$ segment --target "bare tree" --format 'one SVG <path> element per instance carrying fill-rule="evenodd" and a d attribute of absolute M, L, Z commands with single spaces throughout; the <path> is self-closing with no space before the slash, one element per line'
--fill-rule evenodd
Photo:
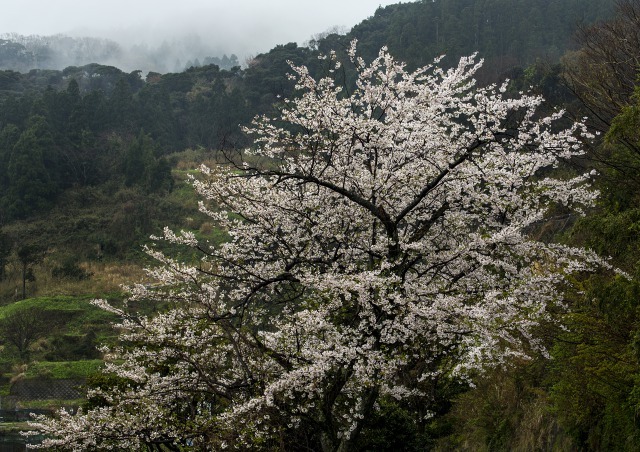
<path fill-rule="evenodd" d="M 34 306 L 17 310 L 4 317 L 0 322 L 0 333 L 2 341 L 15 347 L 21 360 L 26 362 L 29 358 L 30 346 L 39 339 L 45 336 L 51 328 L 51 324 L 44 310 Z"/>
<path fill-rule="evenodd" d="M 577 41 L 581 48 L 578 52 L 565 59 L 565 79 L 595 121 L 593 125 L 604 131 L 608 130 L 612 120 L 624 107 L 628 105 L 636 83 L 640 59 L 640 0 L 625 0 L 618 3 L 618 15 L 612 20 L 594 25 L 581 27 L 577 34 Z"/>
<path fill-rule="evenodd" d="M 577 117 L 589 116 L 588 126 L 604 135 L 608 132 L 615 118 L 628 107 L 635 103 L 633 97 L 638 78 L 638 71 L 640 67 L 640 0 L 622 0 L 618 4 L 616 17 L 609 21 L 578 29 L 577 40 L 581 47 L 579 51 L 566 57 L 564 63 L 564 78 L 569 88 L 575 95 L 579 102 L 578 108 L 573 112 Z M 610 142 L 605 145 L 588 148 L 588 158 L 598 163 L 602 169 L 610 170 L 623 175 L 625 183 L 631 182 L 640 186 L 640 142 L 631 139 L 623 133 L 608 137 Z"/>
<path fill-rule="evenodd" d="M 22 267 L 22 299 L 26 299 L 26 281 L 35 281 L 35 277 L 33 273 L 33 266 L 40 262 L 43 258 L 43 251 L 39 246 L 31 244 L 25 244 L 18 248 L 17 253 L 18 258 Z"/>

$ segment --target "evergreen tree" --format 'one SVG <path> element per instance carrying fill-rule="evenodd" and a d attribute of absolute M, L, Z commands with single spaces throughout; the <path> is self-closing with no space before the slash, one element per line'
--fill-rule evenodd
<path fill-rule="evenodd" d="M 43 116 L 35 116 L 30 119 L 28 128 L 23 132 L 11 151 L 8 166 L 8 189 L 5 198 L 9 218 L 23 218 L 33 213 L 50 207 L 58 192 L 59 188 L 57 181 L 55 150 L 50 130 Z"/>
<path fill-rule="evenodd" d="M 153 143 L 150 137 L 141 129 L 137 137 L 132 141 L 128 148 L 124 157 L 124 168 L 125 185 L 130 186 L 135 184 L 146 185 L 150 175 L 151 169 L 154 164 Z"/>
<path fill-rule="evenodd" d="M 125 132 L 130 132 L 134 130 L 137 110 L 130 86 L 126 79 L 123 76 L 117 83 L 108 103 L 108 111 L 110 122 L 117 130 Z"/>

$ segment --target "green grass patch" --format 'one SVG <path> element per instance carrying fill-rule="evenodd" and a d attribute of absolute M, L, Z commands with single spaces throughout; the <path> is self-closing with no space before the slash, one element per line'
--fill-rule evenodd
<path fill-rule="evenodd" d="M 27 422 L 0 422 L 0 434 L 5 435 L 9 433 L 18 433 L 22 431 L 26 431 L 32 429 Z"/>
<path fill-rule="evenodd" d="M 51 313 L 54 317 L 56 313 L 64 315 L 67 320 L 66 329 L 69 331 L 73 331 L 79 328 L 85 329 L 87 325 L 95 324 L 106 325 L 115 320 L 115 316 L 111 313 L 105 311 L 89 303 L 95 297 L 89 296 L 76 297 L 64 296 L 55 296 L 51 297 L 40 297 L 27 299 L 19 301 L 0 307 L 0 320 L 9 315 L 24 309 L 36 308 L 41 311 Z"/>
<path fill-rule="evenodd" d="M 25 378 L 43 378 L 43 377 L 55 379 L 83 379 L 94 373 L 98 372 L 104 364 L 102 360 L 97 359 L 95 360 L 67 361 L 61 362 L 34 362 L 29 365 L 25 374 Z"/>
<path fill-rule="evenodd" d="M 54 296 L 50 297 L 41 297 L 25 299 L 0 307 L 0 320 L 7 315 L 20 310 L 34 307 L 43 310 L 71 311 L 100 309 L 90 305 L 90 300 L 94 298 L 89 296 L 83 297 L 59 296 Z"/>
<path fill-rule="evenodd" d="M 63 407 L 78 407 L 87 401 L 84 399 L 42 399 L 40 400 L 33 400 L 21 401 L 20 404 L 21 409 L 41 409 L 45 410 L 48 409 L 55 410 L 59 409 Z"/>

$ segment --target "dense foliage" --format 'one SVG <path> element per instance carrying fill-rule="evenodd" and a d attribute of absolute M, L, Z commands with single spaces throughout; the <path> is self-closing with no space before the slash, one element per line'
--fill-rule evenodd
<path fill-rule="evenodd" d="M 372 58 L 383 44 L 388 46 L 391 53 L 401 60 L 410 62 L 410 66 L 415 67 L 428 63 L 435 55 L 448 55 L 450 65 L 460 56 L 477 51 L 488 62 L 481 72 L 483 79 L 495 79 L 507 70 L 515 66 L 527 66 L 539 59 L 554 61 L 572 46 L 571 37 L 577 25 L 604 19 L 610 16 L 615 2 L 610 0 L 552 0 L 422 0 L 405 4 L 390 5 L 377 10 L 374 16 L 353 27 L 345 39 L 360 39 L 364 58 Z"/>

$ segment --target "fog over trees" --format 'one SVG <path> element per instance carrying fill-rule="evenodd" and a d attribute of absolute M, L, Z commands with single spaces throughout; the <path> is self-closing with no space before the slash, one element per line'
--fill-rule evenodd
<path fill-rule="evenodd" d="M 31 35 L 27 36 L 14 33 L 0 34 L 0 69 L 24 72 L 34 69 L 50 69 L 61 70 L 70 66 L 81 66 L 93 63 L 114 66 L 126 71 L 140 70 L 145 73 L 152 72 L 166 73 L 171 72 L 180 72 L 193 66 L 198 67 L 202 65 L 215 64 L 222 69 L 230 69 L 241 64 L 236 54 L 227 55 L 203 41 L 201 37 L 195 34 L 172 40 L 164 40 L 159 45 L 136 44 L 128 46 L 106 38 L 84 37 L 73 37 L 61 34 L 49 36 Z"/>
<path fill-rule="evenodd" d="M 0 68 L 27 71 L 34 68 L 56 69 L 93 63 L 115 66 L 128 72 L 138 70 L 164 73 L 182 71 L 190 63 L 202 62 L 205 58 L 237 55 L 239 62 L 284 43 L 307 41 L 312 34 L 338 26 L 350 26 L 373 15 L 377 8 L 394 3 L 392 0 L 353 0 L 347 3 L 336 0 L 328 0 L 319 4 L 289 0 L 262 2 L 254 0 L 240 0 L 233 2 L 213 2 L 201 0 L 184 0 L 178 3 L 141 0 L 134 2 L 118 0 L 102 3 L 65 0 L 61 4 L 37 0 L 26 0 L 3 5 L 0 20 L 0 54 L 17 43 L 27 48 L 19 49 L 21 64 L 13 67 L 5 65 L 0 55 Z M 33 47 L 38 47 L 37 58 L 32 58 Z M 43 43 L 46 51 L 42 54 Z"/>

